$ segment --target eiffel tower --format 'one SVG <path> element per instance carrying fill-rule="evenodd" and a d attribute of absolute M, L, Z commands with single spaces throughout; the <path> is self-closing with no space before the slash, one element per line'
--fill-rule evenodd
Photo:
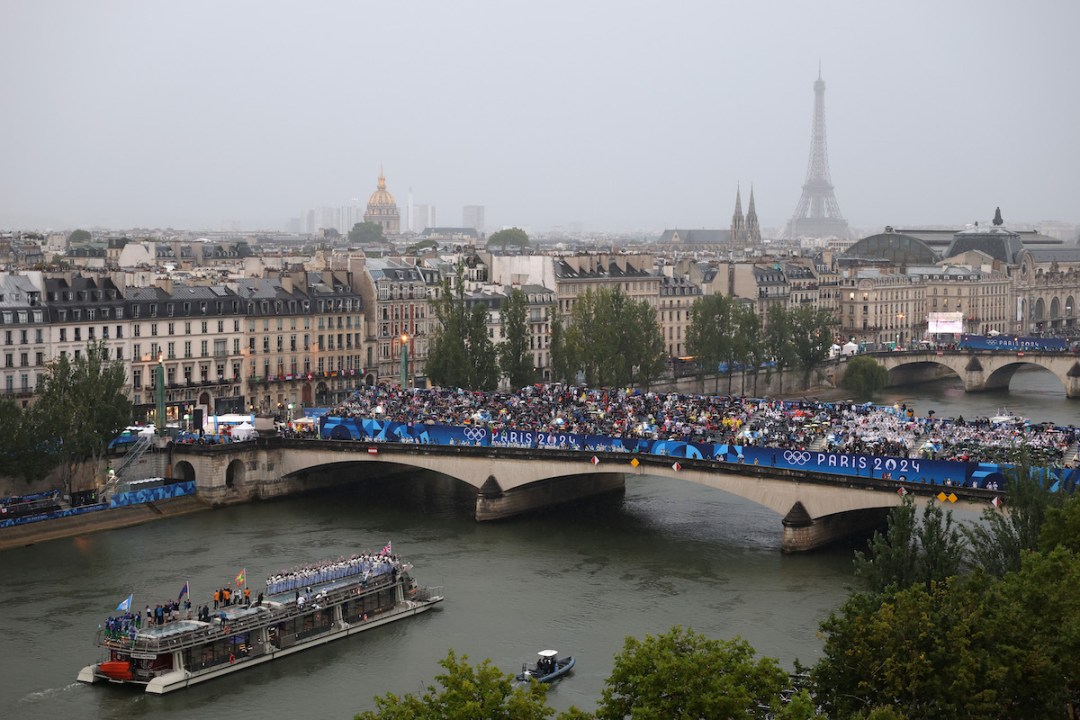
<path fill-rule="evenodd" d="M 806 180 L 803 186 L 801 197 L 795 212 L 786 229 L 785 238 L 792 239 L 802 237 L 851 239 L 851 232 L 847 222 L 841 214 L 835 195 L 829 169 L 826 138 L 825 107 L 824 103 L 825 83 L 822 78 L 819 64 L 819 76 L 814 85 L 815 99 L 811 149 Z"/>

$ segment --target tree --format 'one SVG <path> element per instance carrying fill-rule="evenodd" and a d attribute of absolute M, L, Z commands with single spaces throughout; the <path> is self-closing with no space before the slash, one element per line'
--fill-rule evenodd
<path fill-rule="evenodd" d="M 30 483 L 44 478 L 57 465 L 57 458 L 49 434 L 45 432 L 40 403 L 22 408 L 10 398 L 0 398 L 0 437 L 4 438 L 0 454 L 0 475 L 19 477 Z"/>
<path fill-rule="evenodd" d="M 748 304 L 741 304 L 736 314 L 735 332 L 741 345 L 740 355 L 745 367 L 753 374 L 753 394 L 757 396 L 757 387 L 758 373 L 762 364 L 766 359 L 766 352 L 763 344 L 761 323 L 760 319 L 752 306 Z M 746 371 L 744 371 L 741 394 L 746 395 Z"/>
<path fill-rule="evenodd" d="M 366 221 L 355 224 L 348 234 L 349 243 L 362 244 L 378 242 L 384 240 L 383 228 L 379 223 Z"/>
<path fill-rule="evenodd" d="M 638 382 L 647 384 L 656 379 L 663 370 L 664 346 L 654 308 L 645 301 L 631 300 L 617 287 L 586 291 L 573 305 L 571 326 L 559 340 L 565 344 L 565 356 L 560 356 L 559 361 L 568 363 L 571 376 L 581 370 L 585 377 L 585 383 L 591 386 L 621 387 Z"/>
<path fill-rule="evenodd" d="M 796 308 L 789 313 L 789 317 L 792 347 L 792 356 L 796 365 L 802 373 L 804 387 L 808 386 L 812 372 L 827 360 L 832 341 L 832 327 L 836 322 L 830 310 L 805 305 Z"/>
<path fill-rule="evenodd" d="M 551 333 L 549 351 L 551 366 L 551 376 L 554 381 L 569 383 L 575 381 L 575 365 L 572 349 L 569 347 L 565 329 L 559 315 L 557 306 L 552 306 L 549 311 L 551 319 Z"/>
<path fill-rule="evenodd" d="M 689 309 L 690 321 L 687 329 L 686 346 L 688 354 L 695 358 L 704 393 L 704 374 L 715 373 L 719 364 L 727 353 L 725 329 L 730 319 L 731 298 L 721 295 L 711 295 L 698 298 Z"/>
<path fill-rule="evenodd" d="M 774 362 L 779 375 L 779 393 L 783 394 L 783 373 L 785 368 L 793 362 L 794 354 L 790 313 L 780 304 L 771 304 L 766 311 L 766 319 L 764 331 L 764 341 L 765 351 Z"/>
<path fill-rule="evenodd" d="M 524 248 L 528 246 L 529 240 L 528 236 L 523 229 L 513 227 L 494 232 L 488 239 L 486 245 L 488 248 L 499 247 L 505 252 L 508 246 L 514 246 L 520 248 Z"/>
<path fill-rule="evenodd" d="M 1050 549 L 1058 543 L 1054 538 L 1055 530 L 1048 529 L 1047 544 L 1040 545 L 1044 524 L 1049 516 L 1053 518 L 1053 528 L 1057 529 L 1064 516 L 1053 511 L 1052 507 L 1060 502 L 1061 496 L 1050 492 L 1025 458 L 1007 480 L 1008 494 L 1006 500 L 1008 511 L 1004 512 L 991 505 L 982 512 L 981 523 L 969 525 L 965 531 L 971 550 L 971 557 L 974 564 L 992 575 L 1000 577 L 1020 569 L 1023 552 L 1040 548 Z"/>
<path fill-rule="evenodd" d="M 888 383 L 888 371 L 885 367 L 869 356 L 858 356 L 849 360 L 844 374 L 840 383 L 842 387 L 851 391 L 861 398 L 868 398 Z"/>
<path fill-rule="evenodd" d="M 91 240 L 92 236 L 90 232 L 82 229 L 76 229 L 69 234 L 67 241 L 68 245 L 84 243 Z"/>
<path fill-rule="evenodd" d="M 436 676 L 437 685 L 428 685 L 421 696 L 407 695 L 400 697 L 392 693 L 375 698 L 377 710 L 358 713 L 354 720 L 470 720 L 482 718 L 486 720 L 541 720 L 552 717 L 556 712 L 546 702 L 546 687 L 535 681 L 524 687 L 514 687 L 513 676 L 502 673 L 487 660 L 476 666 L 469 665 L 467 656 L 457 657 L 452 650 L 439 664 L 447 671 Z"/>
<path fill-rule="evenodd" d="M 607 680 L 595 715 L 598 720 L 621 720 L 630 717 L 640 720 L 674 720 L 706 718 L 764 718 L 779 707 L 781 691 L 789 685 L 788 675 L 770 658 L 758 659 L 752 647 L 740 638 L 730 641 L 714 640 L 678 626 L 661 635 L 647 635 L 643 641 L 628 637 Z"/>
<path fill-rule="evenodd" d="M 438 323 L 428 354 L 425 370 L 435 385 L 473 389 L 494 389 L 498 381 L 498 361 L 488 330 L 490 311 L 486 305 L 478 303 L 469 308 L 465 304 L 463 270 L 460 264 L 456 267 L 456 282 L 452 288 L 448 277 L 443 279 L 442 289 L 434 310 Z"/>
<path fill-rule="evenodd" d="M 508 379 L 512 388 L 520 388 L 530 384 L 535 380 L 532 353 L 529 346 L 528 303 L 526 294 L 520 288 L 514 288 L 501 309 L 501 321 L 506 335 L 499 347 L 499 363 L 503 373 Z"/>
<path fill-rule="evenodd" d="M 56 456 L 62 467 L 65 489 L 70 493 L 74 463 L 90 458 L 96 462 L 105 452 L 107 444 L 131 421 L 131 401 L 125 393 L 126 384 L 124 364 L 120 361 L 108 359 L 104 341 L 87 344 L 85 352 L 72 359 L 65 354 L 49 363 L 39 379 L 38 390 L 44 437 L 55 438 Z"/>
<path fill-rule="evenodd" d="M 932 500 L 924 508 L 921 523 L 918 519 L 912 496 L 908 495 L 889 514 L 886 535 L 875 532 L 869 544 L 867 554 L 855 552 L 855 572 L 866 584 L 871 593 L 879 594 L 916 585 L 929 588 L 931 584 L 959 574 L 963 564 L 965 550 L 962 531 L 955 525 L 951 511 L 943 511 L 939 504 Z"/>

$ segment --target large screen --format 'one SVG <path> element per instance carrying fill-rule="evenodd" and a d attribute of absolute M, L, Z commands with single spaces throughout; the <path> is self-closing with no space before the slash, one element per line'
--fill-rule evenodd
<path fill-rule="evenodd" d="M 963 332 L 963 316 L 962 312 L 932 312 L 928 314 L 928 334 L 957 334 Z"/>

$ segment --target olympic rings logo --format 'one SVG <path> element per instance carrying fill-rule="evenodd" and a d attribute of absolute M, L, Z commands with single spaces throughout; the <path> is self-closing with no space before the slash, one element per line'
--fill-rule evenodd
<path fill-rule="evenodd" d="M 791 464 L 802 466 L 809 462 L 812 456 L 810 452 L 802 451 L 793 451 L 789 450 L 784 452 L 783 456 L 785 461 Z"/>
<path fill-rule="evenodd" d="M 472 442 L 480 442 L 486 435 L 486 429 L 469 427 L 464 430 L 463 433 L 466 439 Z"/>

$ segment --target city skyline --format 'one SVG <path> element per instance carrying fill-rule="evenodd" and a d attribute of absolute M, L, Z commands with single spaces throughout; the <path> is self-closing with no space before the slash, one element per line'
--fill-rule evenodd
<path fill-rule="evenodd" d="M 1080 62 L 1068 49 L 1080 6 L 1044 2 L 1027 9 L 1004 2 L 912 3 L 884 9 L 831 1 L 814 7 L 791 4 L 784 12 L 692 2 L 671 6 L 653 2 L 515 7 L 477 2 L 451 8 L 422 0 L 407 8 L 326 2 L 294 9 L 195 2 L 165 9 L 132 2 L 83 3 L 50 0 L 5 4 L 0 10 L 0 81 L 8 108 L 0 122 L 7 163 L 0 189 L 0 228 L 142 227 L 279 229 L 305 208 L 342 206 L 371 195 L 381 166 L 404 218 L 406 197 L 456 219 L 465 206 L 483 205 L 488 228 L 514 225 L 542 230 L 575 225 L 599 232 L 728 226 L 737 187 L 754 188 L 762 227 L 782 228 L 794 213 L 806 173 L 818 62 L 828 87 L 828 139 L 833 183 L 851 227 L 954 225 L 987 220 L 999 205 L 1008 223 L 1080 222 L 1073 198 L 1080 148 L 1070 127 L 1079 103 L 1067 87 Z M 357 37 L 356 27 L 380 28 Z"/>

